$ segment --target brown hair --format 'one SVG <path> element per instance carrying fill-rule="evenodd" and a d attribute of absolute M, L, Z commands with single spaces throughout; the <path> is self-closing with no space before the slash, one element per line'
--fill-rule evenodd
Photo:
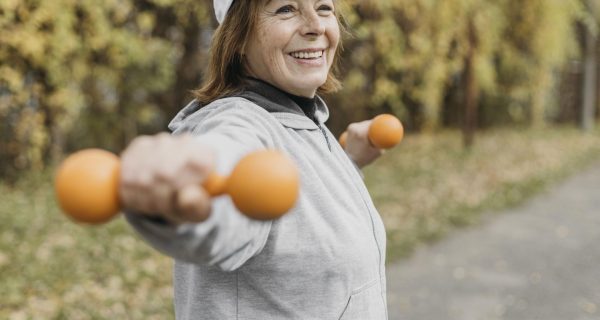
<path fill-rule="evenodd" d="M 267 0 L 236 0 L 232 5 L 222 24 L 218 27 L 211 42 L 209 62 L 204 81 L 201 87 L 192 93 L 202 106 L 222 97 L 227 96 L 240 89 L 246 76 L 243 53 L 253 32 L 257 26 L 262 5 Z M 341 89 L 341 84 L 335 75 L 337 71 L 340 52 L 342 48 L 340 40 L 332 67 L 329 72 L 326 82 L 316 91 L 320 94 L 332 93 Z M 345 26 L 336 8 L 336 14 L 341 31 L 345 31 Z"/>

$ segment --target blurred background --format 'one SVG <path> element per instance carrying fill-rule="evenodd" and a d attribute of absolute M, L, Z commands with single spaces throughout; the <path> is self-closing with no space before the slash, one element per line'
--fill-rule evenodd
<path fill-rule="evenodd" d="M 449 230 L 476 222 L 481 212 L 518 204 L 544 187 L 600 158 L 600 136 L 594 127 L 598 119 L 598 45 L 600 0 L 340 0 L 338 4 L 349 30 L 344 39 L 340 75 L 345 89 L 325 98 L 331 109 L 330 129 L 340 134 L 350 122 L 368 119 L 380 113 L 393 113 L 400 117 L 409 135 L 401 145 L 365 171 L 367 184 L 386 223 L 389 236 L 389 262 L 403 258 L 419 243 L 439 239 Z M 200 84 L 207 61 L 207 50 L 216 24 L 212 11 L 212 0 L 0 0 L 0 218 L 0 318 L 19 319 L 172 319 L 171 261 L 146 247 L 121 219 L 106 226 L 91 229 L 71 224 L 56 208 L 52 188 L 53 167 L 70 152 L 86 147 L 100 147 L 119 153 L 135 136 L 165 131 L 167 122 L 192 98 L 190 92 Z"/>

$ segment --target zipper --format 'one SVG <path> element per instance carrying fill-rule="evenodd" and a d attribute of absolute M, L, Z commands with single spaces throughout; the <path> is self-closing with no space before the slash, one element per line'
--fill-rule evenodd
<path fill-rule="evenodd" d="M 379 277 L 378 281 L 382 288 L 385 288 L 384 284 L 382 282 L 382 278 L 385 277 L 385 273 L 382 270 L 382 266 L 384 266 L 384 258 L 385 252 L 383 252 L 382 243 L 381 244 L 377 237 L 376 220 L 377 220 L 376 213 L 372 211 L 368 203 L 367 197 L 365 197 L 365 194 L 361 191 L 361 187 L 353 183 L 354 188 L 358 193 L 370 220 L 371 224 L 371 230 L 373 233 L 373 239 L 378 250 L 378 263 L 377 270 L 378 268 Z M 383 289 L 382 290 L 381 297 L 384 305 L 387 305 L 386 298 L 383 293 Z M 319 127 L 321 128 L 324 135 L 329 145 L 329 141 L 320 125 Z M 388 315 L 388 311 L 386 307 L 385 311 L 386 319 Z M 385 242 L 385 234 L 383 240 Z M 352 165 L 356 165 L 353 162 Z M 357 171 L 360 173 L 360 170 Z M 349 159 L 349 161 L 353 161 Z"/>
<path fill-rule="evenodd" d="M 321 132 L 324 137 L 327 144 L 328 148 L 330 152 L 332 151 L 332 147 L 326 132 L 322 125 L 319 122 L 318 126 Z"/>

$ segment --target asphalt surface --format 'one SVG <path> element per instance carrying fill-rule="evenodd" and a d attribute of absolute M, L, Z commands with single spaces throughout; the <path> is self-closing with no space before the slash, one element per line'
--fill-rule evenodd
<path fill-rule="evenodd" d="M 519 207 L 502 212 L 489 214 L 483 223 L 470 228 L 458 230 L 436 244 L 419 248 L 413 256 L 387 267 L 389 319 L 430 320 L 579 320 L 600 319 L 600 164 L 599 162 Z"/>

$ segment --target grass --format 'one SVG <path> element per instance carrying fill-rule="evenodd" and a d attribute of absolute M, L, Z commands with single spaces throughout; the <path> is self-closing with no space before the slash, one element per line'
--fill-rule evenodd
<path fill-rule="evenodd" d="M 169 259 L 153 251 L 137 237 L 121 218 L 99 228 L 83 228 L 68 221 L 56 208 L 49 174 L 32 174 L 13 187 L 0 184 L 0 266 L 0 319 L 173 319 L 171 276 L 172 265 Z M 389 152 L 374 165 L 365 170 L 367 184 L 388 228 L 388 262 L 409 254 L 416 245 L 438 239 L 455 228 L 476 223 L 485 212 L 516 205 L 553 183 L 582 168 L 600 157 L 600 134 L 583 135 L 575 129 L 554 128 L 535 131 L 495 130 L 479 134 L 474 149 L 463 151 L 459 132 L 447 131 L 432 135 L 408 136 L 400 146 Z"/>
<path fill-rule="evenodd" d="M 579 170 L 600 157 L 600 137 L 598 133 L 583 135 L 576 129 L 566 127 L 538 130 L 495 130 L 479 134 L 475 147 L 470 150 L 462 149 L 460 132 L 448 131 L 433 135 L 421 135 L 406 138 L 402 145 L 385 155 L 378 164 L 365 169 L 366 182 L 385 223 L 388 234 L 388 261 L 393 261 L 409 254 L 418 244 L 436 240 L 454 228 L 476 223 L 484 213 L 514 206 L 542 191 L 548 186 Z"/>
<path fill-rule="evenodd" d="M 0 226 L 0 283 L 0 319 L 173 319 L 172 311 L 171 264 L 170 260 L 153 251 L 139 240 L 121 218 L 100 228 L 83 228 L 68 221 L 56 208 L 53 193 L 47 177 L 29 177 L 13 188 L 0 185 L 0 216 L 3 222 Z"/>

